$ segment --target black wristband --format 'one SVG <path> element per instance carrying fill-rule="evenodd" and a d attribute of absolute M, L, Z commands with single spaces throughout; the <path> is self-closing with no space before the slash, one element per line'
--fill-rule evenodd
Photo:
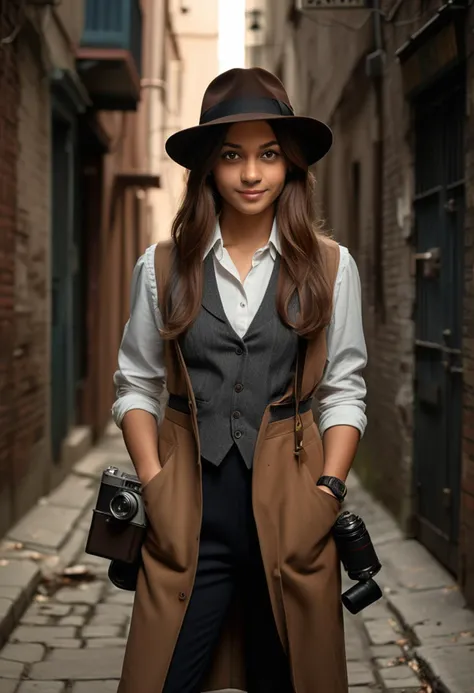
<path fill-rule="evenodd" d="M 330 476 L 321 476 L 316 483 L 318 487 L 319 486 L 325 486 L 329 488 L 334 495 L 339 501 L 339 502 L 343 502 L 347 494 L 347 488 L 344 482 L 336 477 Z"/>

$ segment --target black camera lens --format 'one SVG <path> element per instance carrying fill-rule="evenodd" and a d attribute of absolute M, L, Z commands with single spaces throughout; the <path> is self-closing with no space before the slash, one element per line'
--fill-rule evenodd
<path fill-rule="evenodd" d="M 353 513 L 345 511 L 339 517 L 333 529 L 334 537 L 337 545 L 340 558 L 350 578 L 354 580 L 368 580 L 378 573 L 381 569 L 381 565 L 378 559 L 369 534 L 364 523 L 361 518 Z"/>
<path fill-rule="evenodd" d="M 138 508 L 138 503 L 134 494 L 126 491 L 119 491 L 111 500 L 109 505 L 111 513 L 117 520 L 126 521 L 131 519 L 136 515 Z"/>
<path fill-rule="evenodd" d="M 365 582 L 359 582 L 348 590 L 342 595 L 342 602 L 352 615 L 359 613 L 363 609 L 369 606 L 382 597 L 382 592 L 380 587 L 372 578 Z"/>

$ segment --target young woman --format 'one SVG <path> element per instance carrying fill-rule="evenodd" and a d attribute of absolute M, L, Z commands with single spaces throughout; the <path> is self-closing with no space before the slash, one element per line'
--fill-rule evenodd
<path fill-rule="evenodd" d="M 320 121 L 295 116 L 281 82 L 269 72 L 257 68 L 232 70 L 214 79 L 205 93 L 199 126 L 175 134 L 166 142 L 169 155 L 189 170 L 185 198 L 173 224 L 171 241 L 149 248 L 138 261 L 133 278 L 131 314 L 124 333 L 115 380 L 118 394 L 113 411 L 140 479 L 149 522 L 119 693 L 198 693 L 202 691 L 233 690 L 254 693 L 347 693 L 339 562 L 331 532 L 346 491 L 344 483 L 365 426 L 365 386 L 361 374 L 366 362 L 357 268 L 347 251 L 319 232 L 313 213 L 313 179 L 307 168 L 329 151 L 333 135 Z"/>

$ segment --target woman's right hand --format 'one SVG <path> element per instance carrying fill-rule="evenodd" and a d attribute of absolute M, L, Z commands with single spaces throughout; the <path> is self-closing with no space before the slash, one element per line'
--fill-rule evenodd
<path fill-rule="evenodd" d="M 151 469 L 150 472 L 143 473 L 141 477 L 140 476 L 140 481 L 142 488 L 142 489 L 146 486 L 162 471 L 162 467 L 158 467 L 160 468 Z"/>
<path fill-rule="evenodd" d="M 161 471 L 161 467 L 158 452 L 158 433 L 157 424 L 154 416 L 150 413 L 146 411 L 138 409 L 134 409 L 127 412 L 122 421 L 122 431 L 125 443 L 137 475 L 143 488 Z"/>

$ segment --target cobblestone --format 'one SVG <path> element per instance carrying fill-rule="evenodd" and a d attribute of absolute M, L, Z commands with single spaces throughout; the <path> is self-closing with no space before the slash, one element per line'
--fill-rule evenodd
<path fill-rule="evenodd" d="M 75 684 L 72 690 L 72 693 L 116 693 L 117 688 L 118 684 L 118 680 L 110 680 L 108 681 L 89 681 L 86 683 L 79 682 Z"/>
<path fill-rule="evenodd" d="M 374 684 L 374 675 L 370 663 L 366 662 L 350 662 L 348 664 L 348 672 L 349 684 L 352 686 L 357 686 L 370 684 Z"/>
<path fill-rule="evenodd" d="M 87 616 L 89 614 L 90 610 L 90 606 L 82 605 L 75 605 L 72 610 L 73 615 L 83 616 Z"/>
<path fill-rule="evenodd" d="M 79 649 L 82 645 L 82 640 L 77 638 L 60 638 L 51 640 L 48 644 L 48 647 L 52 649 Z"/>
<path fill-rule="evenodd" d="M 375 621 L 368 621 L 365 625 L 367 629 L 370 641 L 372 645 L 389 645 L 397 642 L 400 636 L 396 633 L 394 629 L 387 620 L 380 620 Z"/>
<path fill-rule="evenodd" d="M 17 693 L 62 693 L 65 689 L 63 682 L 47 681 L 24 681 L 20 686 Z"/>
<path fill-rule="evenodd" d="M 55 640 L 65 638 L 73 638 L 76 633 L 76 629 L 72 627 L 50 626 L 24 626 L 20 625 L 14 633 L 13 640 L 17 642 L 42 643 L 49 643 Z"/>
<path fill-rule="evenodd" d="M 104 588 L 103 582 L 96 582 L 94 583 L 90 583 L 83 585 L 80 589 L 74 588 L 66 588 L 60 591 L 57 598 L 59 602 L 70 604 L 81 604 L 96 605 L 100 598 Z"/>
<path fill-rule="evenodd" d="M 67 616 L 59 619 L 59 626 L 66 626 L 81 627 L 85 624 L 86 618 L 85 616 Z"/>
<path fill-rule="evenodd" d="M 109 648 L 121 647 L 125 649 L 126 642 L 126 638 L 109 638 L 106 637 L 102 638 L 97 638 L 85 639 L 85 648 L 92 648 L 96 649 L 101 648 Z"/>
<path fill-rule="evenodd" d="M 379 674 L 386 688 L 391 691 L 398 688 L 406 688 L 418 691 L 419 687 L 419 680 L 410 667 L 406 665 L 394 666 L 385 668 L 384 662 L 377 662 L 381 668 Z"/>
<path fill-rule="evenodd" d="M 25 615 L 21 620 L 21 624 L 24 625 L 39 626 L 44 625 L 48 625 L 51 619 L 47 616 L 43 616 Z"/>
<path fill-rule="evenodd" d="M 33 614 L 50 616 L 57 617 L 63 617 L 68 615 L 71 611 L 71 607 L 66 605 L 59 604 L 43 603 L 34 603 L 30 608 L 27 613 L 30 612 Z"/>
<path fill-rule="evenodd" d="M 2 678 L 9 679 L 13 679 L 18 680 L 21 676 L 24 669 L 24 663 L 11 661 L 6 659 L 0 658 L 0 670 Z"/>
<path fill-rule="evenodd" d="M 39 644 L 18 644 L 8 643 L 2 651 L 2 657 L 7 660 L 26 663 L 34 663 L 43 659 L 45 650 L 43 646 Z"/>
<path fill-rule="evenodd" d="M 82 512 L 82 508 L 73 508 L 57 507 L 50 504 L 38 504 L 6 535 L 10 540 L 48 551 L 58 551 L 64 542 L 65 529 L 69 534 Z"/>
<path fill-rule="evenodd" d="M 121 667 L 124 653 L 122 648 L 103 648 L 99 649 L 63 650 L 53 650 L 47 661 L 33 664 L 30 675 L 34 680 L 61 680 L 68 679 L 76 681 L 117 679 L 120 675 Z"/>
<path fill-rule="evenodd" d="M 118 637 L 122 631 L 122 627 L 115 626 L 97 625 L 89 625 L 84 628 L 82 632 L 85 638 L 114 638 Z"/>
<path fill-rule="evenodd" d="M 14 680 L 0 679 L 0 693 L 14 693 L 17 687 L 18 683 Z"/>

